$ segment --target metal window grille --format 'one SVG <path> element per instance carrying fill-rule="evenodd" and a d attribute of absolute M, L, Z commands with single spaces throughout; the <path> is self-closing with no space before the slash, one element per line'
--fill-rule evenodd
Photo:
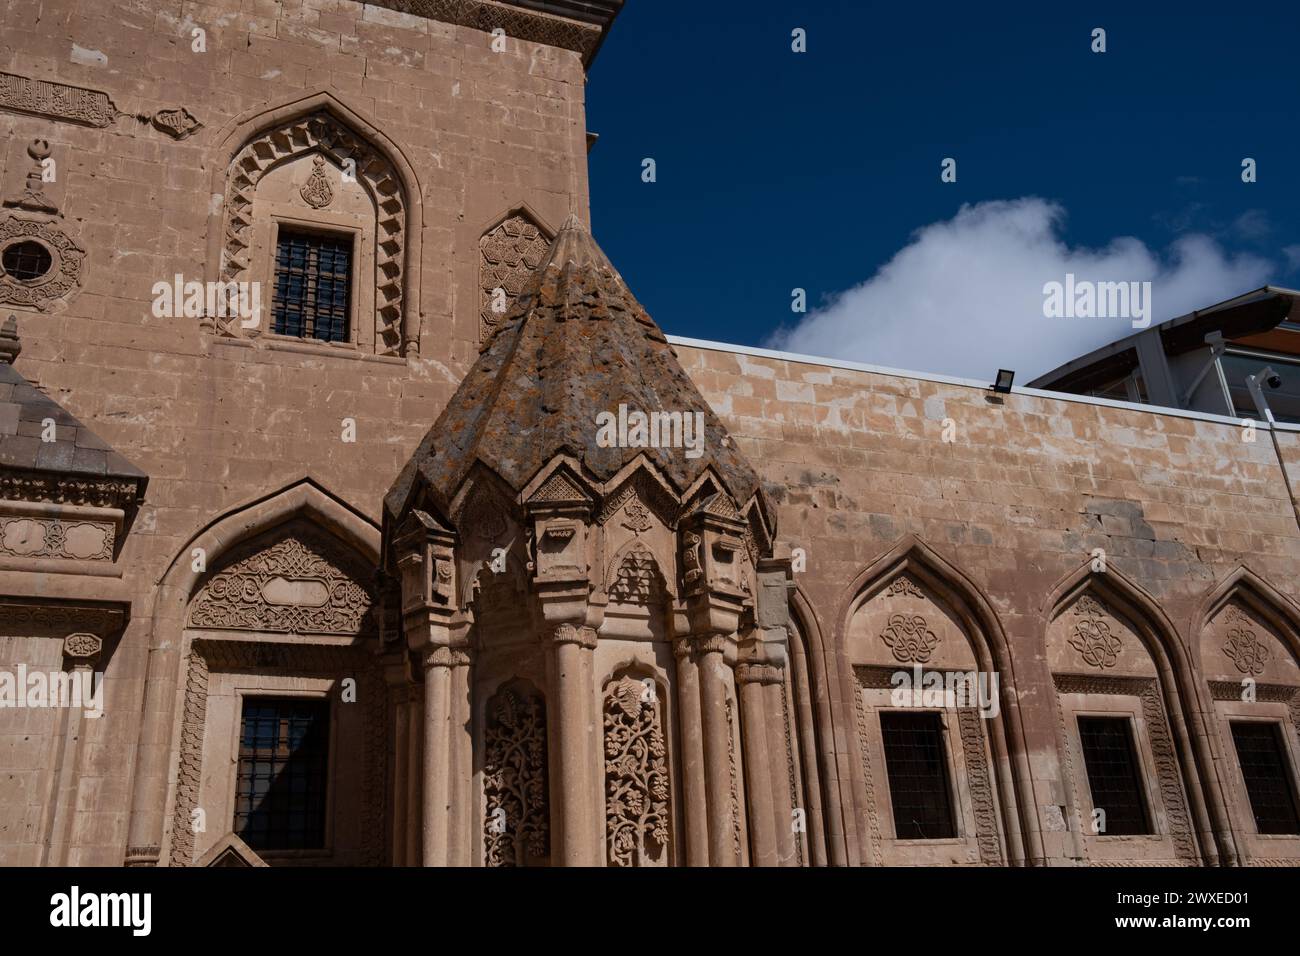
<path fill-rule="evenodd" d="M 308 849 L 324 847 L 327 776 L 329 702 L 322 700 L 280 699 L 246 699 L 243 706 L 233 830 L 255 850 Z"/>
<path fill-rule="evenodd" d="M 347 341 L 352 243 L 349 237 L 287 231 L 282 229 L 278 234 L 275 265 L 275 293 L 273 307 L 273 332 L 280 334 L 333 342 Z"/>
<path fill-rule="evenodd" d="M 1104 810 L 1104 817 L 1097 822 L 1097 832 L 1101 835 L 1142 835 L 1152 833 L 1133 743 L 1131 723 L 1128 717 L 1091 717 L 1079 716 L 1077 722 L 1094 810 Z"/>
<path fill-rule="evenodd" d="M 941 715 L 936 713 L 912 712 L 881 712 L 880 720 L 896 837 L 900 839 L 939 839 L 956 837 L 956 830 L 952 809 Z"/>
<path fill-rule="evenodd" d="M 39 242 L 25 241 L 5 247 L 1 264 L 5 273 L 18 280 L 32 280 L 44 276 L 52 268 L 52 256 Z"/>
<path fill-rule="evenodd" d="M 1296 793 L 1280 735 L 1281 727 L 1274 722 L 1231 722 L 1231 730 L 1257 830 L 1261 834 L 1300 834 L 1300 815 L 1297 811 Z"/>

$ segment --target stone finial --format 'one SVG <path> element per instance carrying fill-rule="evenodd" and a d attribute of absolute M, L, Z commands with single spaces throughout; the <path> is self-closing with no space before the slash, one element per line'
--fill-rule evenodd
<path fill-rule="evenodd" d="M 16 315 L 11 314 L 0 328 L 0 360 L 8 364 L 12 364 L 21 352 L 21 344 L 18 336 Z"/>

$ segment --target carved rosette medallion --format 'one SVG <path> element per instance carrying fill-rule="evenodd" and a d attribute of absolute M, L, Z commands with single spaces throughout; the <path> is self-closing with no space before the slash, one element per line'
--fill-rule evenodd
<path fill-rule="evenodd" d="M 1227 613 L 1227 637 L 1222 649 L 1224 653 L 1234 664 L 1241 673 L 1256 676 L 1262 674 L 1271 658 L 1271 649 L 1257 637 L 1250 618 L 1236 606 L 1231 606 Z"/>
<path fill-rule="evenodd" d="M 11 246 L 30 242 L 40 246 L 50 258 L 49 268 L 41 275 L 33 278 L 23 278 L 8 274 L 0 265 L 0 303 L 48 311 L 57 303 L 65 300 L 77 291 L 81 284 L 86 251 L 55 223 L 12 215 L 0 220 L 0 253 Z"/>
<path fill-rule="evenodd" d="M 324 158 L 316 155 L 313 159 L 313 170 L 307 181 L 300 190 L 300 196 L 309 205 L 316 209 L 322 209 L 329 205 L 334 197 L 334 192 L 325 169 L 326 164 Z"/>
<path fill-rule="evenodd" d="M 486 341 L 500 324 L 512 304 L 543 260 L 552 240 L 537 225 L 521 213 L 511 216 L 483 236 L 480 241 L 482 301 L 480 319 L 480 342 Z"/>
<path fill-rule="evenodd" d="M 1102 669 L 1113 667 L 1123 646 L 1120 637 L 1112 632 L 1105 608 L 1092 598 L 1084 596 L 1076 603 L 1075 608 L 1078 615 L 1074 623 L 1072 633 L 1067 642 L 1078 651 L 1083 661 L 1088 665 Z"/>
<path fill-rule="evenodd" d="M 896 613 L 891 615 L 880 637 L 898 661 L 906 663 L 924 663 L 929 661 L 934 650 L 940 639 L 929 626 L 923 615 Z"/>
<path fill-rule="evenodd" d="M 665 742 L 661 727 L 658 694 L 646 694 L 648 683 L 625 676 L 607 686 L 604 701 L 604 726 L 607 848 L 609 865 L 625 867 L 666 865 L 669 842 L 669 792 Z"/>
<path fill-rule="evenodd" d="M 344 569 L 330 553 L 332 549 L 318 536 L 293 534 L 263 549 L 237 560 L 213 576 L 203 587 L 191 606 L 190 625 L 199 628 L 248 630 L 308 634 L 320 633 L 357 634 L 368 628 L 373 597 L 357 568 Z"/>
<path fill-rule="evenodd" d="M 520 866 L 545 862 L 549 855 L 549 822 L 545 702 L 540 696 L 513 689 L 503 689 L 488 702 L 484 766 L 485 812 L 484 834 L 485 864 L 489 866 Z"/>

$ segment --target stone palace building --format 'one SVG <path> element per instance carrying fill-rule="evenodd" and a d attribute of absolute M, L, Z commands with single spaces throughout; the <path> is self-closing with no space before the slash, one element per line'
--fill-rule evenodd
<path fill-rule="evenodd" d="M 1300 862 L 1300 615 L 1299 430 L 1126 397 L 1016 389 L 665 337 L 589 234 L 585 75 L 623 0 L 7 0 L 0 44 L 0 865 L 398 865 L 1274 865 Z M 1295 297 L 1272 289 L 1223 313 L 1263 309 L 1284 332 Z"/>

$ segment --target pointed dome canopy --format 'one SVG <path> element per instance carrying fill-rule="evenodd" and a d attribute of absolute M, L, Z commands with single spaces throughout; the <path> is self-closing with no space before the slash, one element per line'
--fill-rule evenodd
<path fill-rule="evenodd" d="M 389 515 L 400 515 L 418 486 L 425 485 L 444 514 L 476 461 L 481 461 L 518 492 L 557 455 L 566 454 L 581 462 L 591 478 L 606 482 L 639 455 L 645 455 L 681 495 L 710 468 L 740 508 L 761 491 L 758 477 L 682 367 L 658 326 L 637 302 L 618 273 L 576 216 L 569 216 L 544 261 L 505 318 L 481 348 L 481 354 L 384 499 Z M 702 453 L 693 459 L 676 447 L 600 447 L 597 442 L 599 412 L 618 414 L 620 403 L 630 412 L 702 412 L 705 425 Z"/>

